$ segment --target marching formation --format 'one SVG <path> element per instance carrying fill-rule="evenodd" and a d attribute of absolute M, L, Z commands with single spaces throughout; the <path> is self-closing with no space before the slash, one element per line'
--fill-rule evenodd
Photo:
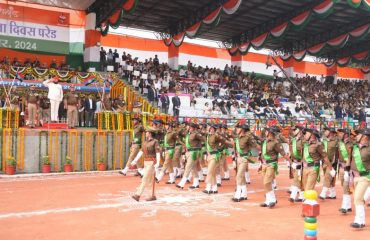
<path fill-rule="evenodd" d="M 355 130 L 347 128 L 338 129 L 327 127 L 323 128 L 323 133 L 313 128 L 307 128 L 299 124 L 290 128 L 289 137 L 284 136 L 278 126 L 273 126 L 263 129 L 261 136 L 256 136 L 244 120 L 229 128 L 226 124 L 217 122 L 201 123 L 194 121 L 180 123 L 176 122 L 165 123 L 161 120 L 153 119 L 151 127 L 144 127 L 141 122 L 140 116 L 135 116 L 132 143 L 128 160 L 125 168 L 119 172 L 125 176 L 131 167 L 137 166 L 136 176 L 142 176 L 142 181 L 133 197 L 137 202 L 146 188 L 151 189 L 152 196 L 146 201 L 156 201 L 155 190 L 155 182 L 160 183 L 168 173 L 168 180 L 165 184 L 173 184 L 180 189 L 184 189 L 188 183 L 190 189 L 198 189 L 204 181 L 204 194 L 217 194 L 222 182 L 230 180 L 230 175 L 227 157 L 232 157 L 236 183 L 235 191 L 231 201 L 240 202 L 248 199 L 247 186 L 251 181 L 249 173 L 249 163 L 258 164 L 258 170 L 261 174 L 265 193 L 265 201 L 259 206 L 273 209 L 277 202 L 275 192 L 279 161 L 284 160 L 289 168 L 289 176 L 291 182 L 289 202 L 304 202 L 304 191 L 315 189 L 315 185 L 322 177 L 323 185 L 319 199 L 336 199 L 336 180 L 338 179 L 343 189 L 342 203 L 339 209 L 340 213 L 345 214 L 352 211 L 352 197 L 355 205 L 355 218 L 350 227 L 362 229 L 365 225 L 365 207 L 370 195 L 370 129 L 361 129 Z"/>

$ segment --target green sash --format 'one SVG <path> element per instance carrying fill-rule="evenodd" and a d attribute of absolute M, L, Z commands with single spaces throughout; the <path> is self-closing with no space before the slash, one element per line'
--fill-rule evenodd
<path fill-rule="evenodd" d="M 246 154 L 242 151 L 242 150 L 240 146 L 239 138 L 235 138 L 235 141 L 236 149 L 239 154 L 240 155 Z M 253 155 L 252 154 L 250 150 L 247 154 L 249 155 L 243 157 L 246 157 L 249 162 L 254 163 L 256 163 L 250 159 L 249 156 Z"/>
<path fill-rule="evenodd" d="M 339 145 L 339 149 L 344 160 L 344 161 L 348 163 L 349 161 L 348 151 L 347 150 L 344 142 L 342 141 L 340 141 Z"/>
<path fill-rule="evenodd" d="M 166 149 L 169 153 L 170 160 L 171 159 L 172 159 L 174 155 L 175 150 L 174 148 L 170 149 L 167 149 L 171 147 L 168 143 L 167 140 L 167 133 L 164 138 L 164 145 Z"/>
<path fill-rule="evenodd" d="M 355 161 L 356 166 L 358 171 L 362 176 L 367 175 L 367 178 L 370 179 L 370 172 L 367 172 L 367 171 L 364 165 L 361 157 L 360 148 L 358 144 L 355 144 L 353 147 L 353 157 Z"/>
<path fill-rule="evenodd" d="M 325 149 L 326 152 L 328 152 L 328 140 L 324 139 L 323 142 Z"/>
<path fill-rule="evenodd" d="M 302 158 L 298 152 L 297 147 L 297 140 L 298 139 L 294 138 L 292 140 L 292 147 L 293 155 L 296 160 L 301 160 Z"/>
<path fill-rule="evenodd" d="M 133 142 L 136 144 L 141 144 L 141 138 L 138 138 L 135 133 L 135 131 L 133 131 Z"/>
<path fill-rule="evenodd" d="M 304 145 L 304 158 L 306 162 L 311 164 L 312 163 L 314 162 L 312 158 L 309 153 L 309 146 L 306 142 Z M 320 166 L 314 166 L 314 168 L 317 174 L 317 182 L 320 182 Z"/>
<path fill-rule="evenodd" d="M 265 140 L 263 144 L 262 153 L 263 157 L 265 161 L 269 161 L 271 160 L 271 156 L 267 154 L 267 140 Z M 273 165 L 274 171 L 275 169 L 275 174 L 277 175 L 279 174 L 278 169 L 278 165 L 276 160 L 275 162 L 269 163 L 272 167 Z"/>
<path fill-rule="evenodd" d="M 214 152 L 214 151 L 209 144 L 209 135 L 207 135 L 207 142 L 206 144 L 207 150 L 210 154 L 210 152 Z M 216 161 L 219 161 L 221 156 L 221 152 L 218 151 L 215 155 L 216 155 Z"/>

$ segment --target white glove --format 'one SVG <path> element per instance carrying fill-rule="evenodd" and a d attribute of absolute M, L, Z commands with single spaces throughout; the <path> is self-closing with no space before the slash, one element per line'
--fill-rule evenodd
<path fill-rule="evenodd" d="M 160 153 L 156 153 L 156 161 L 155 168 L 159 168 L 161 157 Z"/>
<path fill-rule="evenodd" d="M 293 169 L 297 169 L 297 163 L 293 162 L 292 161 L 292 165 L 291 165 Z"/>
<path fill-rule="evenodd" d="M 331 172 L 330 173 L 331 177 L 334 177 L 336 173 L 337 172 L 333 169 L 329 171 Z"/>
<path fill-rule="evenodd" d="M 130 165 L 132 166 L 136 165 L 138 161 L 141 157 L 143 155 L 143 151 L 139 151 L 135 158 L 131 163 Z"/>
<path fill-rule="evenodd" d="M 298 173 L 297 173 L 300 178 L 301 175 L 301 171 L 303 170 L 298 170 Z"/>
<path fill-rule="evenodd" d="M 348 171 L 344 171 L 344 180 L 345 182 L 349 182 L 349 172 Z"/>

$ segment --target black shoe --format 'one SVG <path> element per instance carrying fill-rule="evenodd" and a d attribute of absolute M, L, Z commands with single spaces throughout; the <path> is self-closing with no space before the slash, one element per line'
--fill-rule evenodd
<path fill-rule="evenodd" d="M 353 228 L 358 228 L 356 229 L 360 228 L 364 228 L 366 226 L 363 224 L 353 223 L 352 222 L 350 226 Z"/>
<path fill-rule="evenodd" d="M 303 202 L 303 199 L 298 199 L 296 200 L 294 201 L 296 202 Z"/>
<path fill-rule="evenodd" d="M 237 198 L 232 198 L 232 201 L 236 202 L 240 202 L 242 200 Z"/>
<path fill-rule="evenodd" d="M 252 182 L 247 182 L 248 185 L 252 184 L 250 183 Z"/>
<path fill-rule="evenodd" d="M 216 186 L 221 187 L 221 184 L 219 183 L 216 184 L 218 185 Z"/>
<path fill-rule="evenodd" d="M 270 203 L 269 202 L 268 207 L 271 208 L 275 207 L 276 203 Z"/>
<path fill-rule="evenodd" d="M 188 188 L 193 189 L 199 188 L 199 185 L 195 186 L 191 186 Z"/>
<path fill-rule="evenodd" d="M 126 176 L 126 174 L 120 171 L 119 170 L 119 174 L 124 175 L 122 176 Z"/>
<path fill-rule="evenodd" d="M 222 178 L 222 180 L 226 181 L 230 180 L 230 178 Z"/>
<path fill-rule="evenodd" d="M 210 194 L 217 194 L 219 192 L 217 191 L 210 191 Z"/>
<path fill-rule="evenodd" d="M 289 190 L 287 190 L 287 193 L 291 194 L 291 191 Z"/>
<path fill-rule="evenodd" d="M 325 199 L 329 199 L 334 200 L 336 199 L 336 196 L 332 197 L 328 197 Z"/>
<path fill-rule="evenodd" d="M 199 182 L 205 182 L 205 180 L 199 180 Z"/>
<path fill-rule="evenodd" d="M 370 203 L 368 203 L 367 206 L 370 207 Z"/>
<path fill-rule="evenodd" d="M 292 198 L 289 198 L 289 200 L 292 204 L 293 203 L 296 201 Z"/>
<path fill-rule="evenodd" d="M 248 200 L 248 198 L 246 197 L 241 197 L 240 199 L 241 201 Z"/>
<path fill-rule="evenodd" d="M 190 180 L 186 180 L 186 183 L 190 183 Z"/>
<path fill-rule="evenodd" d="M 346 210 L 348 211 L 346 212 L 352 212 L 352 209 L 350 208 Z"/>
<path fill-rule="evenodd" d="M 272 189 L 277 190 L 279 188 L 276 186 Z"/>
<path fill-rule="evenodd" d="M 347 212 L 347 209 L 341 208 L 337 211 L 339 211 L 344 214 L 348 213 Z"/>
<path fill-rule="evenodd" d="M 205 190 L 202 191 L 202 192 L 207 194 L 211 194 L 211 191 Z"/>
<path fill-rule="evenodd" d="M 166 184 L 175 184 L 175 182 L 173 182 L 167 181 Z"/>
<path fill-rule="evenodd" d="M 266 207 L 269 206 L 265 203 L 262 203 L 261 202 L 260 207 Z"/>
<path fill-rule="evenodd" d="M 323 200 L 327 199 L 321 196 L 319 196 L 319 199 Z"/>
<path fill-rule="evenodd" d="M 203 173 L 203 176 L 207 176 L 208 175 Z"/>
<path fill-rule="evenodd" d="M 160 182 L 159 179 L 156 178 L 156 183 L 159 183 Z"/>
<path fill-rule="evenodd" d="M 176 185 L 176 187 L 180 189 L 184 189 L 185 188 L 179 185 Z"/>

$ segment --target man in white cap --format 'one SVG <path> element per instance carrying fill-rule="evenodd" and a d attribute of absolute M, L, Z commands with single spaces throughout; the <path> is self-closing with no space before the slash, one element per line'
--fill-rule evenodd
<path fill-rule="evenodd" d="M 54 77 L 43 82 L 43 84 L 49 89 L 48 96 L 49 100 L 50 98 L 51 110 L 51 121 L 54 122 L 58 122 L 58 115 L 59 105 L 60 103 L 63 99 L 63 91 L 62 87 L 58 82 L 60 77 L 56 76 Z"/>

